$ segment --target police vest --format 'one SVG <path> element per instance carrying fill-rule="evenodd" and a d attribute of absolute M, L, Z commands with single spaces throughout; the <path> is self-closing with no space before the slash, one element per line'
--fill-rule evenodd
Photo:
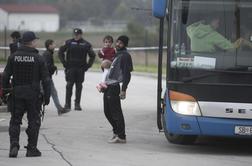
<path fill-rule="evenodd" d="M 87 42 L 85 40 L 81 39 L 80 41 L 71 40 L 67 42 L 67 54 L 66 61 L 68 66 L 71 67 L 79 67 L 87 65 L 87 54 L 90 49 L 91 49 L 91 45 Z"/>
<path fill-rule="evenodd" d="M 35 58 L 33 55 L 16 55 L 14 56 L 13 77 L 14 85 L 31 85 L 33 82 L 34 78 Z"/>

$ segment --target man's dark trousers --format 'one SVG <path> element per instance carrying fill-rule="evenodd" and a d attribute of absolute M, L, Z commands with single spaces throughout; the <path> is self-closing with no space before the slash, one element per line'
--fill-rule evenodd
<path fill-rule="evenodd" d="M 118 84 L 116 85 L 111 85 L 105 90 L 104 95 L 104 112 L 106 117 L 110 123 L 112 125 L 114 134 L 118 135 L 119 138 L 124 139 L 126 138 L 125 131 L 125 124 L 124 117 L 122 111 L 120 97 L 119 98 L 120 90 L 120 85 Z"/>
<path fill-rule="evenodd" d="M 18 146 L 19 148 L 20 125 L 22 124 L 22 119 L 25 112 L 27 112 L 28 126 L 26 132 L 28 136 L 28 147 L 37 147 L 38 138 L 39 134 L 39 130 L 41 125 L 41 120 L 40 107 L 39 100 L 18 98 L 14 97 L 11 101 L 15 104 L 12 107 L 11 112 L 12 116 L 11 117 L 9 129 L 10 140 L 11 146 Z"/>
<path fill-rule="evenodd" d="M 66 88 L 66 104 L 69 106 L 71 106 L 71 101 L 73 85 L 75 84 L 76 88 L 76 91 L 75 104 L 80 104 L 82 91 L 82 83 L 84 82 L 84 78 L 85 72 L 83 68 L 70 68 L 65 70 L 66 79 L 67 83 Z"/>

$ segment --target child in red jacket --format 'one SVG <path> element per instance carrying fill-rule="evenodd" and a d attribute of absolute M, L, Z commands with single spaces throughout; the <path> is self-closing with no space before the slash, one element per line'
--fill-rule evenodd
<path fill-rule="evenodd" d="M 112 47 L 113 41 L 113 37 L 109 35 L 105 36 L 103 40 L 104 46 L 98 53 L 98 56 L 103 60 L 108 60 L 112 62 L 114 58 L 116 52 L 115 48 Z"/>
<path fill-rule="evenodd" d="M 112 47 L 113 41 L 113 37 L 109 35 L 108 35 L 103 38 L 104 47 L 98 52 L 98 56 L 102 59 L 101 67 L 103 71 L 102 80 L 102 82 L 97 85 L 96 88 L 97 88 L 99 92 L 103 92 L 107 87 L 106 83 L 105 85 L 105 81 L 106 75 L 107 75 L 111 64 L 114 59 L 115 54 L 116 52 L 115 48 Z"/>

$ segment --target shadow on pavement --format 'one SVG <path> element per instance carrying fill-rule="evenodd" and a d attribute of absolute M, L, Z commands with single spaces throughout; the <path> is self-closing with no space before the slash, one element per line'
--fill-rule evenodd
<path fill-rule="evenodd" d="M 182 153 L 198 154 L 207 155 L 211 154 L 216 155 L 221 155 L 248 156 L 252 156 L 252 139 L 242 138 L 234 138 L 214 137 L 199 137 L 195 144 L 191 145 L 183 145 L 169 144 L 169 147 L 166 148 L 171 148 L 171 146 L 173 150 L 178 151 Z"/>

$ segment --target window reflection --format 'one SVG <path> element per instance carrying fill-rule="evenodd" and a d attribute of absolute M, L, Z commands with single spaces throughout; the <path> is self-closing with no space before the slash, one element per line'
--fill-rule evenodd
<path fill-rule="evenodd" d="M 171 66 L 179 68 L 192 68 L 215 69 L 231 69 L 244 67 L 248 68 L 252 66 L 252 14 L 252 2 L 245 0 L 192 0 L 176 0 L 174 2 L 175 6 L 173 10 L 172 20 L 172 50 L 173 50 Z"/>

